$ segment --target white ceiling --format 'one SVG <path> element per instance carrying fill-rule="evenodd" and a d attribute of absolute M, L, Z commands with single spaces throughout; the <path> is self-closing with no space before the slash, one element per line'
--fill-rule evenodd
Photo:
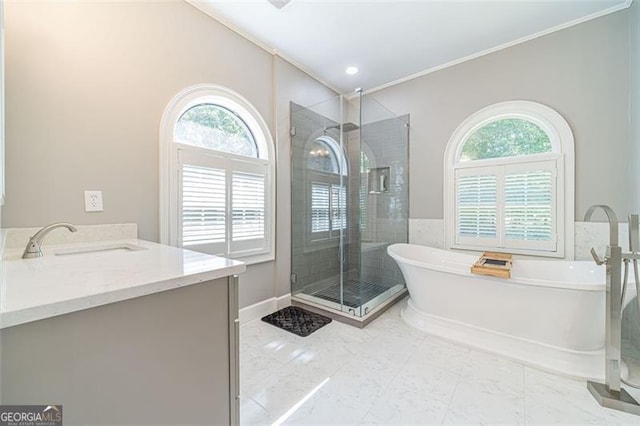
<path fill-rule="evenodd" d="M 628 7 L 632 0 L 546 0 L 542 1 L 514 0 L 491 1 L 481 0 L 398 0 L 394 1 L 366 0 L 294 0 L 280 9 L 275 7 L 267 0 L 209 0 L 189 2 L 195 6 L 269 50 L 282 56 L 341 93 L 348 93 L 359 87 L 367 91 L 436 69 L 599 16 Z M 361 71 L 352 76 L 345 74 L 345 68 L 350 65 L 356 65 Z"/>

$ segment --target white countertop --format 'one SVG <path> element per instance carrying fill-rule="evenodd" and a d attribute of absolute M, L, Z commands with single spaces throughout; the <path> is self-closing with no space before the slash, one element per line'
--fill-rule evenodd
<path fill-rule="evenodd" d="M 239 261 L 218 257 L 135 239 L 125 240 L 73 244 L 44 247 L 44 257 L 33 259 L 20 259 L 22 249 L 5 249 L 3 255 L 4 260 L 0 260 L 0 329 L 29 322 L 155 293 L 222 277 L 245 272 L 245 264 Z M 67 254 L 74 251 L 94 247 L 113 248 L 126 246 L 139 249 L 133 250 L 106 250 L 89 253 Z"/>

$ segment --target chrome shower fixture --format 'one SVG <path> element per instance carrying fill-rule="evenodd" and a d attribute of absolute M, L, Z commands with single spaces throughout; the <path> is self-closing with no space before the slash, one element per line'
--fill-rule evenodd
<path fill-rule="evenodd" d="M 359 129 L 359 126 L 353 123 L 349 122 L 342 124 L 342 129 L 343 132 L 350 132 Z M 325 131 L 332 129 L 338 129 L 341 127 L 340 123 L 336 125 L 330 126 L 324 128 L 324 132 Z"/>

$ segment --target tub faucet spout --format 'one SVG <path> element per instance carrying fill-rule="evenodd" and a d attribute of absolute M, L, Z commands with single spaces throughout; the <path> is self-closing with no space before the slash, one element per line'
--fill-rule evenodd
<path fill-rule="evenodd" d="M 48 233 L 57 228 L 63 227 L 67 228 L 70 232 L 76 232 L 77 228 L 73 225 L 69 223 L 56 223 L 45 226 L 41 229 L 29 239 L 26 247 L 22 257 L 24 259 L 36 258 L 44 256 L 41 250 L 42 244 L 44 239 Z"/>
<path fill-rule="evenodd" d="M 591 221 L 591 218 L 596 209 L 600 209 L 604 211 L 607 216 L 609 223 L 610 231 L 609 235 L 610 241 L 609 245 L 613 247 L 614 246 L 618 246 L 618 221 L 617 217 L 615 213 L 609 206 L 605 205 L 592 205 L 586 212 L 584 216 L 584 221 Z"/>

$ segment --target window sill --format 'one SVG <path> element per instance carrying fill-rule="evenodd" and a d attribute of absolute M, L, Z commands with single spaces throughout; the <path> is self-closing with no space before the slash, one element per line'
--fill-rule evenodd
<path fill-rule="evenodd" d="M 539 257 L 552 258 L 565 258 L 564 253 L 559 251 L 555 252 L 530 250 L 522 249 L 509 248 L 489 247 L 490 246 L 483 247 L 455 244 L 451 246 L 450 245 L 450 249 L 457 250 L 473 251 L 479 253 L 487 251 L 500 253 L 504 253 L 520 255 Z"/>
<path fill-rule="evenodd" d="M 274 261 L 275 261 L 275 255 L 271 253 L 261 253 L 263 254 L 258 254 L 246 256 L 240 256 L 222 255 L 219 257 L 224 257 L 244 262 L 247 266 Z"/>

